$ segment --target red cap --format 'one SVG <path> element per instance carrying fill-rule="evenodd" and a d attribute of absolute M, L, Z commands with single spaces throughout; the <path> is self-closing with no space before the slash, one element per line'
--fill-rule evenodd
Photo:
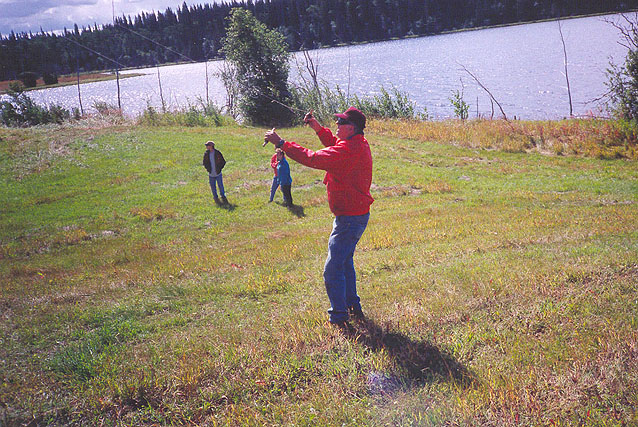
<path fill-rule="evenodd" d="M 347 120 L 359 128 L 359 130 L 364 130 L 366 122 L 366 117 L 361 111 L 354 107 L 349 107 L 344 113 L 336 114 L 333 116 Z"/>

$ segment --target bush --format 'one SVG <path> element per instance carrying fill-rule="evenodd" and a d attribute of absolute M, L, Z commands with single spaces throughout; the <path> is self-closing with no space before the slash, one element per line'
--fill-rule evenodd
<path fill-rule="evenodd" d="M 221 113 L 221 109 L 211 103 L 206 103 L 200 99 L 198 105 L 191 105 L 181 110 L 158 113 L 156 109 L 149 104 L 146 109 L 138 119 L 139 124 L 156 126 L 160 125 L 169 126 L 178 126 L 199 127 L 215 126 L 215 127 L 233 124 L 236 123 L 232 117 L 225 116 Z"/>
<path fill-rule="evenodd" d="M 325 83 L 320 88 L 302 86 L 295 87 L 292 91 L 295 110 L 304 111 L 314 110 L 314 115 L 320 122 L 327 123 L 332 121 L 334 113 L 343 111 L 351 106 L 355 106 L 370 118 L 401 119 L 428 119 L 426 108 L 420 114 L 416 108 L 414 101 L 410 100 L 407 94 L 394 88 L 389 93 L 382 85 L 379 95 L 360 98 L 356 95 L 348 98 L 338 86 L 333 91 Z M 299 115 L 300 121 L 303 115 Z"/>
<path fill-rule="evenodd" d="M 382 86 L 380 89 L 380 94 L 369 97 L 359 98 L 355 95 L 351 104 L 358 108 L 368 116 L 372 118 L 401 119 L 427 118 L 427 111 L 417 115 L 414 101 L 410 101 L 408 94 L 395 88 L 392 89 L 392 93 L 390 93 Z"/>
<path fill-rule="evenodd" d="M 43 107 L 38 105 L 29 97 L 23 91 L 23 87 L 16 85 L 10 85 L 8 92 L 9 100 L 0 102 L 0 123 L 6 126 L 16 127 L 31 126 L 50 123 L 61 123 L 70 118 L 70 112 L 59 105 L 53 105 L 49 107 Z"/>
<path fill-rule="evenodd" d="M 138 117 L 138 123 L 148 125 L 155 126 L 160 124 L 159 115 L 156 110 L 153 106 L 147 104 L 147 108 L 143 111 L 142 115 Z"/>
<path fill-rule="evenodd" d="M 43 78 L 45 85 L 53 85 L 58 83 L 58 78 L 57 74 L 53 73 L 44 73 L 43 76 Z"/>
<path fill-rule="evenodd" d="M 334 113 L 343 111 L 351 106 L 355 106 L 371 118 L 398 119 L 404 120 L 415 119 L 427 120 L 428 116 L 426 108 L 419 114 L 414 101 L 410 100 L 408 94 L 393 87 L 390 92 L 381 85 L 380 94 L 361 98 L 357 96 L 348 97 L 338 86 L 332 91 L 325 82 L 318 77 L 318 66 L 310 54 L 304 52 L 305 64 L 297 64 L 301 82 L 291 88 L 293 108 L 299 112 L 297 116 L 297 124 L 300 124 L 304 112 L 314 109 L 314 115 L 320 122 L 327 123 L 332 121 Z"/>
<path fill-rule="evenodd" d="M 288 107 L 291 101 L 287 82 L 289 53 L 283 36 L 279 32 L 269 29 L 254 17 L 250 11 L 239 8 L 233 8 L 228 18 L 229 23 L 223 43 L 223 51 L 237 78 L 237 88 L 239 92 L 238 104 L 243 118 L 248 122 L 255 125 L 274 126 L 283 126 L 291 124 L 295 117 Z"/>
<path fill-rule="evenodd" d="M 620 32 L 625 42 L 621 43 L 629 48 L 624 65 L 618 66 L 612 63 L 607 71 L 608 75 L 608 82 L 609 94 L 612 105 L 612 109 L 618 118 L 633 122 L 635 126 L 638 124 L 638 15 L 631 17 L 623 15 L 628 25 L 627 27 L 612 23 Z"/>
<path fill-rule="evenodd" d="M 70 112 L 66 109 L 56 104 L 57 105 L 51 105 L 48 109 L 48 116 L 43 123 L 55 123 L 60 124 L 65 121 L 68 120 L 71 116 Z"/>
<path fill-rule="evenodd" d="M 18 79 L 23 83 L 26 88 L 31 88 L 36 87 L 37 83 L 38 76 L 36 73 L 27 71 L 22 73 L 18 75 Z"/>
<path fill-rule="evenodd" d="M 120 115 L 121 113 L 118 107 L 103 101 L 94 101 L 93 107 L 97 112 L 98 114 L 103 116 L 108 115 Z"/>
<path fill-rule="evenodd" d="M 632 77 L 630 69 L 638 69 L 636 62 L 637 57 L 636 53 L 628 53 L 627 62 L 624 67 L 619 67 L 612 65 L 608 72 L 609 77 L 608 86 L 610 89 L 609 94 L 612 104 L 612 110 L 619 119 L 627 120 L 635 122 L 638 118 L 638 74 Z"/>
<path fill-rule="evenodd" d="M 466 120 L 469 115 L 469 106 L 464 100 L 463 93 L 457 90 L 452 93 L 452 97 L 448 98 L 454 108 L 455 116 L 456 117 L 462 120 Z"/>
<path fill-rule="evenodd" d="M 326 123 L 332 121 L 334 113 L 343 111 L 349 107 L 348 103 L 348 99 L 338 85 L 335 90 L 331 90 L 325 83 L 323 86 L 316 88 L 310 88 L 303 86 L 294 87 L 291 89 L 294 109 L 301 113 L 314 110 L 314 117 L 321 122 Z M 297 118 L 296 124 L 302 124 L 302 119 L 304 114 L 299 114 Z"/>

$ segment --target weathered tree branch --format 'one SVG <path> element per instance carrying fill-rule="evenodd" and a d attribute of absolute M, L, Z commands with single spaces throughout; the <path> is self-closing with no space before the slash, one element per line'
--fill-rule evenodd
<path fill-rule="evenodd" d="M 509 122 L 509 119 L 508 119 L 506 114 L 501 105 L 498 101 L 493 95 L 472 72 L 469 71 L 464 65 L 460 64 L 464 71 L 468 73 L 477 83 L 482 89 L 486 91 L 492 100 L 496 103 L 500 110 L 503 117 L 506 122 Z"/>
<path fill-rule="evenodd" d="M 567 54 L 565 42 L 562 30 L 562 25 L 560 20 L 558 20 L 559 31 L 561 39 L 563 49 L 564 57 L 564 69 L 567 87 L 569 101 L 569 105 L 570 117 L 573 117 L 573 106 L 569 79 L 568 74 L 568 67 Z"/>

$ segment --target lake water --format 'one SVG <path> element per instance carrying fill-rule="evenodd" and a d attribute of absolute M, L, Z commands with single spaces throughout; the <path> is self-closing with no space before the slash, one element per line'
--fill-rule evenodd
<path fill-rule="evenodd" d="M 420 110 L 426 108 L 432 118 L 454 117 L 454 109 L 449 99 L 454 91 L 459 90 L 470 107 L 470 118 L 479 115 L 490 117 L 494 107 L 494 117 L 501 117 L 497 104 L 492 107 L 489 96 L 464 68 L 473 73 L 501 105 L 509 118 L 538 119 L 554 119 L 569 116 L 569 103 L 564 68 L 564 58 L 558 23 L 554 21 L 368 44 L 311 51 L 311 56 L 318 65 L 319 77 L 333 88 L 337 85 L 346 93 L 362 96 L 378 94 L 380 86 L 390 89 L 394 87 L 408 94 Z M 574 115 L 602 114 L 601 101 L 594 101 L 606 92 L 606 71 L 610 61 L 622 65 L 627 49 L 620 45 L 621 37 L 618 31 L 603 19 L 619 19 L 614 14 L 604 17 L 588 17 L 561 21 L 568 59 L 568 68 Z M 158 68 L 150 68 L 122 73 L 142 72 L 146 75 L 120 80 L 122 110 L 129 116 L 139 115 L 149 104 L 159 109 L 161 102 L 158 80 L 161 80 L 163 99 L 169 108 L 182 108 L 206 99 L 206 63 L 197 63 L 162 67 Z M 80 86 L 83 106 L 89 112 L 97 101 L 117 106 L 117 89 L 115 81 L 84 84 Z M 79 107 L 77 85 L 29 92 L 30 96 L 40 104 L 57 103 L 69 109 Z M 224 105 L 225 90 L 221 82 L 214 74 L 221 67 L 221 61 L 212 61 L 207 64 L 209 77 L 209 99 L 218 105 Z M 298 53 L 291 62 L 291 80 L 299 79 L 295 58 L 304 61 Z"/>

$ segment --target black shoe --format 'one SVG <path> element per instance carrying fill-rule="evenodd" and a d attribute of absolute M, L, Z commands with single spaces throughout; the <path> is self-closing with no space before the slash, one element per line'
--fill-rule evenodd
<path fill-rule="evenodd" d="M 365 316 L 361 308 L 359 308 L 349 307 L 349 312 L 351 317 L 356 320 L 364 320 L 365 318 Z"/>
<path fill-rule="evenodd" d="M 221 199 L 224 204 L 228 205 L 229 203 L 226 197 L 224 196 L 222 196 Z"/>
<path fill-rule="evenodd" d="M 338 329 L 342 332 L 345 333 L 349 333 L 353 331 L 353 328 L 350 323 L 346 320 L 339 322 L 330 322 L 330 325 Z"/>
<path fill-rule="evenodd" d="M 221 205 L 222 203 L 218 197 L 214 197 L 214 200 L 217 205 Z"/>

